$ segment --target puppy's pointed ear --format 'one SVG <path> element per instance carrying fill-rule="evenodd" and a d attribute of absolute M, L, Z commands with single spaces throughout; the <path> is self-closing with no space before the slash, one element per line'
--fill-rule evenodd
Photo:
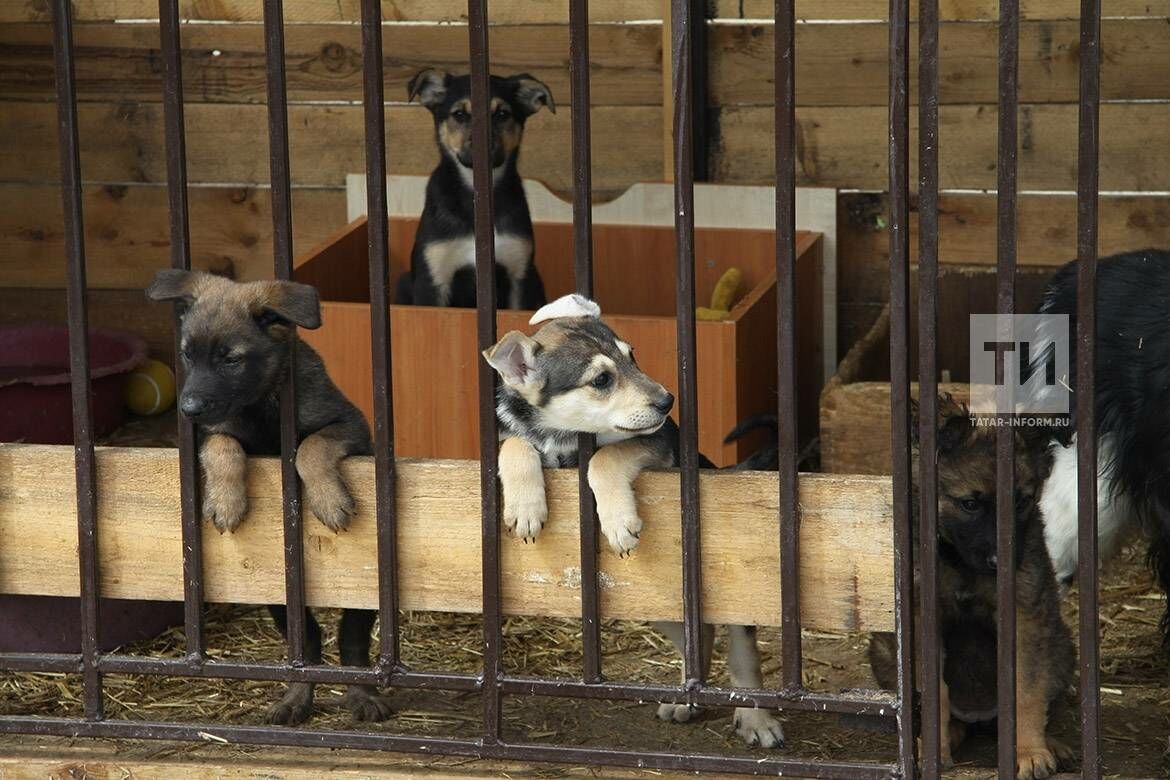
<path fill-rule="evenodd" d="M 939 397 L 937 446 L 940 452 L 953 450 L 962 446 L 973 431 L 973 425 L 968 408 L 948 393 Z"/>
<path fill-rule="evenodd" d="M 570 294 L 557 299 L 538 309 L 528 321 L 531 326 L 549 320 L 565 317 L 579 317 L 600 318 L 601 311 L 598 303 L 578 294 Z"/>
<path fill-rule="evenodd" d="M 408 102 L 417 99 L 420 104 L 433 111 L 445 98 L 452 77 L 445 70 L 429 68 L 421 71 L 414 76 L 408 84 Z"/>
<path fill-rule="evenodd" d="M 310 285 L 285 281 L 263 282 L 264 287 L 252 309 L 253 315 L 261 326 L 266 328 L 270 325 L 287 325 L 291 324 L 308 329 L 320 328 L 321 320 L 319 294 L 316 288 Z"/>
<path fill-rule="evenodd" d="M 195 298 L 199 281 L 203 274 L 199 272 L 178 269 L 168 268 L 159 270 L 150 286 L 146 290 L 146 295 L 149 300 L 157 302 L 179 300 L 190 302 Z"/>
<path fill-rule="evenodd" d="M 535 366 L 536 358 L 540 348 L 539 343 L 519 331 L 510 331 L 496 344 L 482 353 L 487 362 L 495 369 L 506 385 L 518 388 L 532 385 L 539 380 Z"/>
<path fill-rule="evenodd" d="M 523 109 L 526 117 L 536 113 L 543 106 L 547 107 L 551 113 L 556 114 L 555 102 L 548 86 L 529 74 L 523 73 L 508 78 L 515 91 L 516 101 Z"/>

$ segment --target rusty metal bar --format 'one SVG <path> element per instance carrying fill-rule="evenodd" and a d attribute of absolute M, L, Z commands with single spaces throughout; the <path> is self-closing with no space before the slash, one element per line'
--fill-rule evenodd
<path fill-rule="evenodd" d="M 783 775 L 834 780 L 874 780 L 897 777 L 895 767 L 879 763 L 841 762 L 746 756 L 741 757 L 692 753 L 648 752 L 521 743 L 482 743 L 477 740 L 406 736 L 380 733 L 254 726 L 227 726 L 211 723 L 186 724 L 144 721 L 114 720 L 92 722 L 30 716 L 0 716 L 0 733 L 186 741 L 204 743 L 210 738 L 233 743 L 297 747 L 309 744 L 323 748 L 411 752 L 432 755 L 438 754 L 522 761 L 548 761 L 564 763 L 587 763 L 674 771 L 705 772 L 731 771 L 744 774 L 778 776 Z"/>
<path fill-rule="evenodd" d="M 1097 442 L 1095 404 L 1096 290 L 1099 171 L 1100 40 L 1101 0 L 1082 0 L 1080 35 L 1080 87 L 1078 131 L 1077 246 L 1077 324 L 1076 409 L 1078 476 L 1078 556 L 1080 699 L 1083 777 L 1096 778 L 1101 776 L 1100 731 L 1100 697 L 1097 496 Z"/>
<path fill-rule="evenodd" d="M 578 294 L 593 298 L 593 273 L 590 112 L 589 48 L 589 0 L 569 0 L 569 31 L 571 103 L 571 148 L 574 183 L 573 217 L 575 286 Z M 587 683 L 601 682 L 600 622 L 597 568 L 598 538 L 595 499 L 588 482 L 588 465 L 597 444 L 594 436 L 581 434 L 578 439 L 580 558 L 582 589 L 581 594 L 583 662 L 583 680 Z"/>
<path fill-rule="evenodd" d="M 937 569 L 938 497 L 936 450 L 938 407 L 938 363 L 937 359 L 939 212 L 938 156 L 939 30 L 938 0 L 919 0 L 919 274 L 918 323 L 919 345 L 919 503 L 920 635 L 921 746 L 920 763 L 924 778 L 937 778 L 942 770 L 941 739 L 948 738 L 940 732 L 940 689 L 941 671 Z"/>
<path fill-rule="evenodd" d="M 0 655 L 0 671 L 9 672 L 58 673 L 80 673 L 83 667 L 81 654 L 33 653 L 5 653 Z M 106 660 L 108 656 L 102 656 L 99 660 L 99 670 Z"/>
<path fill-rule="evenodd" d="M 1014 431 L 1010 424 L 1001 424 L 996 431 L 997 473 L 996 481 L 997 553 L 997 650 L 998 770 L 1001 776 L 1013 776 L 1016 770 L 1016 701 L 1015 514 Z M 1011 316 L 1015 311 L 1017 170 L 1019 9 L 1018 0 L 1001 0 L 999 22 L 999 70 L 997 196 L 997 313 Z M 1000 340 L 1012 340 L 1012 334 L 1001 327 Z M 1010 418 L 1013 409 L 998 409 Z"/>
<path fill-rule="evenodd" d="M 702 657 L 701 563 L 698 472 L 699 458 L 697 439 L 698 420 L 694 274 L 693 107 L 693 67 L 690 34 L 692 6 L 689 0 L 672 0 L 672 78 L 674 105 L 674 188 L 676 247 L 676 308 L 678 363 L 679 464 L 681 481 L 684 651 L 684 669 L 687 688 L 701 685 L 705 678 Z"/>
<path fill-rule="evenodd" d="M 264 0 L 264 23 L 267 84 L 270 168 L 273 228 L 274 271 L 277 279 L 291 279 L 293 268 L 292 239 L 292 216 L 282 0 Z M 295 460 L 297 443 L 295 385 L 295 330 L 289 337 L 287 376 L 281 390 L 281 467 L 283 499 L 288 651 L 290 665 L 304 665 L 305 619 L 302 516 Z"/>
<path fill-rule="evenodd" d="M 178 0 L 159 0 L 164 118 L 167 156 L 167 168 L 172 268 L 191 269 L 183 88 Z M 184 623 L 186 650 L 189 663 L 196 666 L 203 662 L 203 571 L 202 532 L 199 491 L 199 474 L 193 422 L 184 415 L 178 415 L 178 436 L 181 522 L 184 588 Z M 176 383 L 181 388 L 185 380 L 185 367 L 181 359 L 175 361 Z M 175 355 L 180 355 L 180 314 L 175 312 Z"/>
<path fill-rule="evenodd" d="M 889 235 L 890 257 L 890 345 L 894 548 L 895 622 L 898 696 L 900 704 L 897 721 L 900 765 L 904 778 L 915 777 L 914 667 L 913 541 L 911 507 L 909 376 L 909 87 L 909 0 L 891 0 L 889 32 L 889 181 L 891 214 Z"/>
<path fill-rule="evenodd" d="M 795 301 L 796 271 L 795 198 L 796 177 L 795 158 L 795 0 L 775 0 L 775 204 L 777 304 L 779 507 L 782 619 L 782 648 L 784 685 L 787 690 L 796 691 L 803 689 L 799 562 L 797 387 Z"/>
<path fill-rule="evenodd" d="M 496 340 L 496 305 L 493 182 L 491 166 L 490 83 L 489 45 L 486 0 L 468 0 L 469 46 L 471 71 L 472 130 L 478 347 L 480 351 L 490 348 Z M 501 659 L 500 561 L 498 471 L 498 432 L 495 408 L 495 373 L 485 360 L 478 363 L 481 476 L 483 639 L 483 687 L 484 744 L 499 743 L 501 726 L 501 698 L 498 682 L 502 674 Z"/>
<path fill-rule="evenodd" d="M 397 523 L 396 512 L 396 460 L 395 456 L 390 339 L 389 221 L 387 207 L 383 50 L 382 45 L 381 5 L 379 0 L 362 0 L 362 24 L 367 199 L 369 284 L 371 311 L 375 483 L 379 600 L 380 647 L 378 667 L 385 677 L 399 664 Z"/>
<path fill-rule="evenodd" d="M 99 590 L 96 477 L 90 373 L 84 232 L 76 97 L 72 42 L 72 13 L 69 0 L 57 0 L 53 7 L 53 25 L 60 171 L 63 201 L 67 304 L 78 526 L 78 548 L 80 583 L 81 647 L 85 718 L 95 721 L 103 718 L 102 678 L 99 669 Z"/>

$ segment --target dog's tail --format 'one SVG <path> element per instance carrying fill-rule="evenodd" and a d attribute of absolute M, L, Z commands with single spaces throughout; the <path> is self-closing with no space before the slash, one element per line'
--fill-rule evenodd
<path fill-rule="evenodd" d="M 776 415 L 767 413 L 760 413 L 751 416 L 738 423 L 728 434 L 724 440 L 725 444 L 731 443 L 740 439 L 758 429 L 765 429 L 771 432 L 771 441 L 731 468 L 735 470 L 776 470 L 778 466 L 778 447 L 776 441 L 778 433 L 778 419 Z"/>

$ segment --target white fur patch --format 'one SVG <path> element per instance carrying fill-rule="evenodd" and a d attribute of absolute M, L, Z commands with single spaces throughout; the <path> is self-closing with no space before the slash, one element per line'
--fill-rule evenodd
<path fill-rule="evenodd" d="M 438 291 L 440 305 L 447 305 L 450 298 L 450 286 L 456 272 L 462 268 L 475 268 L 475 247 L 474 236 L 469 236 L 433 242 L 425 247 L 424 256 L 432 279 Z M 520 281 L 526 274 L 532 263 L 533 245 L 530 239 L 518 235 L 496 232 L 495 237 L 495 259 L 497 264 L 504 267 L 513 281 L 509 296 L 509 307 L 514 309 L 520 306 Z"/>
<path fill-rule="evenodd" d="M 566 317 L 583 317 L 600 318 L 601 311 L 599 305 L 595 302 L 578 294 L 569 294 L 561 297 L 552 302 L 547 304 L 534 313 L 529 322 L 531 326 L 549 320 Z"/>

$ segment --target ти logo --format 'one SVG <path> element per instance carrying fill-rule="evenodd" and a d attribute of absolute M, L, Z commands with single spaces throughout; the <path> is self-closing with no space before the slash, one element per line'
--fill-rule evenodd
<path fill-rule="evenodd" d="M 1070 370 L 1070 338 L 1068 315 L 996 315 L 978 314 L 970 316 L 970 351 L 971 413 L 979 415 L 1068 414 L 1071 409 L 1071 389 L 1068 381 Z"/>

